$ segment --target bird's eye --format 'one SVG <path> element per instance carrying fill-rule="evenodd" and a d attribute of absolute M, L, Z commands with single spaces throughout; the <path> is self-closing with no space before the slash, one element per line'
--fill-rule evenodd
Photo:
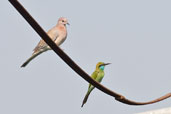
<path fill-rule="evenodd" d="M 61 21 L 64 22 L 64 20 Z"/>

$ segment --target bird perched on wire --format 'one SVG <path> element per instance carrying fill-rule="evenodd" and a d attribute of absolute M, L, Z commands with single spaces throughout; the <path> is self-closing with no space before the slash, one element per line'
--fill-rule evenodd
<path fill-rule="evenodd" d="M 55 42 L 57 46 L 59 46 L 66 40 L 67 36 L 67 31 L 66 24 L 68 24 L 69 26 L 68 20 L 66 18 L 62 17 L 60 19 L 59 17 L 58 23 L 55 25 L 57 26 L 55 26 L 47 32 L 48 36 Z M 42 53 L 46 51 L 51 50 L 51 48 L 46 44 L 44 40 L 40 40 L 40 41 L 36 47 L 34 48 L 32 56 L 25 61 L 21 66 L 21 67 L 25 67 L 29 62 Z"/>
<path fill-rule="evenodd" d="M 94 72 L 92 73 L 91 78 L 92 78 L 96 81 L 100 83 L 102 80 L 104 76 L 104 67 L 107 65 L 112 64 L 110 63 L 99 62 L 96 64 L 96 68 Z M 93 85 L 89 84 L 88 90 L 86 94 L 82 103 L 81 107 L 84 107 L 82 106 L 86 103 L 89 96 L 91 92 L 95 87 Z"/>

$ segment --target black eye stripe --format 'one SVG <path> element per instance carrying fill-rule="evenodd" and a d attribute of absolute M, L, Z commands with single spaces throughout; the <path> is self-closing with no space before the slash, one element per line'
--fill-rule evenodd
<path fill-rule="evenodd" d="M 104 65 L 102 64 L 100 65 L 98 66 L 100 67 Z"/>

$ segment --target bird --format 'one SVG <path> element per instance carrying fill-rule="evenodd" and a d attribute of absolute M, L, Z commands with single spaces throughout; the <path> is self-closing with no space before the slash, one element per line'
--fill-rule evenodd
<path fill-rule="evenodd" d="M 105 66 L 111 64 L 111 63 L 98 62 L 96 65 L 96 68 L 94 72 L 92 73 L 91 78 L 100 83 L 102 80 L 105 74 L 104 71 Z M 81 107 L 84 107 L 82 106 L 86 103 L 89 96 L 91 92 L 95 87 L 93 85 L 89 84 L 87 93 L 86 94 L 83 100 Z"/>
<path fill-rule="evenodd" d="M 57 46 L 59 46 L 66 40 L 67 36 L 67 31 L 66 24 L 69 25 L 67 18 L 63 17 L 60 17 L 58 20 L 57 24 L 47 32 L 48 36 L 54 41 Z M 52 49 L 46 44 L 44 40 L 40 40 L 36 47 L 35 47 L 31 56 L 31 57 L 26 60 L 21 66 L 22 67 L 24 67 L 31 61 L 36 57 L 42 53 L 47 51 Z"/>

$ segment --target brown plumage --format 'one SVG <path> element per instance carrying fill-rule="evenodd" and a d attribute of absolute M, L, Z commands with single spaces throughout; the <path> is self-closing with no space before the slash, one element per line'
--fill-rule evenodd
<path fill-rule="evenodd" d="M 48 36 L 56 43 L 56 45 L 60 46 L 65 40 L 67 37 L 67 33 L 66 24 L 69 24 L 66 18 L 62 17 L 61 18 L 60 17 L 56 26 L 55 26 L 47 32 Z M 25 61 L 21 66 L 21 67 L 25 67 L 29 62 L 42 53 L 46 51 L 51 50 L 51 48 L 46 44 L 44 40 L 40 40 L 40 41 L 36 47 L 34 48 L 32 56 Z"/>

